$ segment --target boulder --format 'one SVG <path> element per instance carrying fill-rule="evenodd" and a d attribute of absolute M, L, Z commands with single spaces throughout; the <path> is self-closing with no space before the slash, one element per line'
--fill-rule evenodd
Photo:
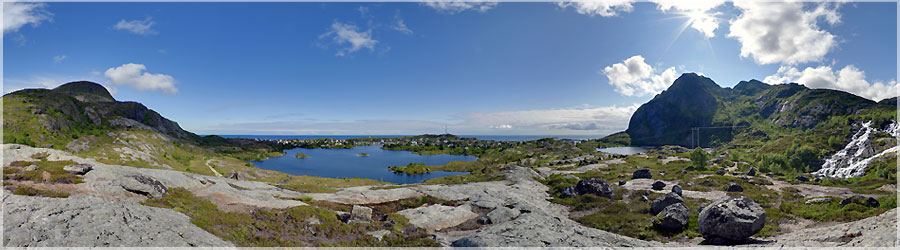
<path fill-rule="evenodd" d="M 852 203 L 854 203 L 870 207 L 876 207 L 880 206 L 880 204 L 877 199 L 870 197 L 866 197 L 859 195 L 854 195 L 854 196 L 843 199 L 840 203 L 841 207 L 848 205 Z"/>
<path fill-rule="evenodd" d="M 93 170 L 93 166 L 86 164 L 75 164 L 73 165 L 63 166 L 63 170 L 72 174 L 81 175 L 83 175 L 92 170 Z"/>
<path fill-rule="evenodd" d="M 640 199 L 643 203 L 644 202 L 649 201 L 648 197 L 644 195 L 642 195 Z"/>
<path fill-rule="evenodd" d="M 628 182 L 624 180 L 623 180 L 619 180 L 618 184 L 619 186 L 623 186 Z"/>
<path fill-rule="evenodd" d="M 725 171 L 723 170 L 719 170 L 714 174 L 719 175 L 725 175 Z"/>
<path fill-rule="evenodd" d="M 802 175 L 800 175 L 796 177 L 797 180 L 802 182 L 806 182 L 810 180 L 806 177 Z"/>
<path fill-rule="evenodd" d="M 766 214 L 764 209 L 751 199 L 743 196 L 728 197 L 714 202 L 705 208 L 700 214 L 698 221 L 699 230 L 703 237 L 712 242 L 722 242 L 721 240 L 736 242 L 742 242 L 746 240 L 751 236 L 759 232 L 764 227 Z"/>
<path fill-rule="evenodd" d="M 741 186 L 734 182 L 732 182 L 728 184 L 725 189 L 726 192 L 743 192 L 743 188 Z"/>
<path fill-rule="evenodd" d="M 751 176 L 755 176 L 757 172 L 756 169 L 751 167 L 746 174 L 746 175 Z"/>
<path fill-rule="evenodd" d="M 421 227 L 429 231 L 434 231 L 459 225 L 466 221 L 477 217 L 479 215 L 473 212 L 468 204 L 456 207 L 446 206 L 439 204 L 429 206 L 402 210 L 396 213 L 409 219 L 409 223 L 417 227 Z"/>
<path fill-rule="evenodd" d="M 667 185 L 664 182 L 660 181 L 655 181 L 652 185 L 652 189 L 655 190 L 663 190 L 663 188 Z"/>
<path fill-rule="evenodd" d="M 673 204 L 680 203 L 685 203 L 682 197 L 672 192 L 658 198 L 654 200 L 651 204 L 651 212 L 654 216 L 659 213 L 669 206 Z"/>
<path fill-rule="evenodd" d="M 166 194 L 168 190 L 161 182 L 150 177 L 142 175 L 130 175 L 132 176 L 127 176 L 121 180 L 120 185 L 122 188 L 130 192 L 138 194 L 152 198 L 159 198 Z"/>
<path fill-rule="evenodd" d="M 689 219 L 689 211 L 687 207 L 682 203 L 676 203 L 666 207 L 664 210 L 659 213 L 653 223 L 657 227 L 664 230 L 668 230 L 675 231 L 683 229 L 688 223 Z"/>
<path fill-rule="evenodd" d="M 674 185 L 672 188 L 672 192 L 678 194 L 680 196 L 682 195 L 682 191 L 683 191 L 681 186 L 677 185 Z"/>
<path fill-rule="evenodd" d="M 667 174 L 667 172 L 665 171 L 659 171 L 659 175 L 663 176 Z"/>
<path fill-rule="evenodd" d="M 805 204 L 811 204 L 826 203 L 831 202 L 831 198 L 823 197 L 819 197 L 821 198 L 814 198 L 806 201 Z"/>
<path fill-rule="evenodd" d="M 641 178 L 650 179 L 652 178 L 652 174 L 650 170 L 645 168 L 646 169 L 643 169 L 637 170 L 633 172 L 632 179 L 639 179 Z"/>
<path fill-rule="evenodd" d="M 372 219 L 372 209 L 367 207 L 357 205 L 353 205 L 352 209 L 351 210 L 351 218 L 354 219 L 366 221 L 371 221 Z"/>
<path fill-rule="evenodd" d="M 498 207 L 481 218 L 477 221 L 482 224 L 498 224 L 506 222 L 514 219 L 522 213 L 518 210 L 509 208 L 500 206 L 502 207 Z"/>
<path fill-rule="evenodd" d="M 592 194 L 600 196 L 607 197 L 611 198 L 613 194 L 613 186 L 608 183 L 604 180 L 600 178 L 590 178 L 579 181 L 576 185 L 575 188 L 576 193 L 580 195 L 587 194 Z"/>
<path fill-rule="evenodd" d="M 375 231 L 367 232 L 366 235 L 372 236 L 380 241 L 385 236 L 390 234 L 390 231 L 388 230 L 379 230 Z"/>

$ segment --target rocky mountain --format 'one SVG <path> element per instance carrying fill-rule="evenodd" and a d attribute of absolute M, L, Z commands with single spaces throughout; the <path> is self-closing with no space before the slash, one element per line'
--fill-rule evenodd
<path fill-rule="evenodd" d="M 278 146 L 242 139 L 228 139 L 215 136 L 202 137 L 182 129 L 179 125 L 140 103 L 128 101 L 118 101 L 100 84 L 84 81 L 66 83 L 54 89 L 26 89 L 13 92 L 3 96 L 4 133 L 3 142 L 29 145 L 38 147 L 62 149 L 70 152 L 99 157 L 110 162 L 140 162 L 150 166 L 187 169 L 191 162 L 215 153 L 229 153 L 239 157 L 250 158 L 259 158 L 272 151 L 281 151 Z"/>
<path fill-rule="evenodd" d="M 811 89 L 795 83 L 775 85 L 766 84 L 756 80 L 742 81 L 733 88 L 722 88 L 711 79 L 692 73 L 686 73 L 681 76 L 667 89 L 637 109 L 631 118 L 627 132 L 633 145 L 643 146 L 678 145 L 690 147 L 692 144 L 707 147 L 731 141 L 735 134 L 754 130 L 743 128 L 763 126 L 773 126 L 791 129 L 808 130 L 836 116 L 861 115 L 873 110 L 882 111 L 890 104 L 889 100 L 878 103 L 846 92 L 826 89 Z"/>

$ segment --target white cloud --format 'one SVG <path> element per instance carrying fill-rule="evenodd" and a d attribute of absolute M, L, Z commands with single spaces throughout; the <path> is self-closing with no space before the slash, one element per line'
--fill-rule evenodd
<path fill-rule="evenodd" d="M 435 1 L 430 1 L 423 3 L 423 4 L 436 10 L 439 12 L 450 14 L 456 14 L 468 10 L 472 10 L 483 13 L 497 6 L 497 2 L 489 1 L 477 1 L 455 0 L 439 0 Z"/>
<path fill-rule="evenodd" d="M 463 115 L 464 124 L 471 129 L 481 128 L 500 129 L 510 130 L 515 128 L 515 132 L 526 133 L 533 133 L 543 131 L 553 134 L 561 132 L 570 134 L 574 131 L 590 130 L 594 133 L 610 133 L 620 131 L 625 129 L 632 113 L 640 106 L 636 104 L 628 107 L 607 106 L 603 107 L 586 107 L 532 110 L 470 113 Z"/>
<path fill-rule="evenodd" d="M 50 20 L 53 14 L 46 10 L 47 5 L 43 3 L 33 3 L 11 2 L 2 2 L 3 14 L 3 32 L 4 34 L 16 32 L 23 26 L 30 23 L 33 26 L 38 26 L 41 22 Z"/>
<path fill-rule="evenodd" d="M 562 1 L 557 3 L 559 7 L 563 8 L 572 7 L 580 14 L 592 15 L 598 15 L 606 17 L 615 16 L 620 12 L 629 12 L 633 11 L 633 7 L 632 2 L 636 2 L 633 0 L 578 0 L 574 1 Z"/>
<path fill-rule="evenodd" d="M 394 19 L 395 19 L 394 23 L 389 27 L 392 29 L 408 35 L 413 34 L 412 30 L 408 28 L 404 21 L 399 15 L 395 15 Z"/>
<path fill-rule="evenodd" d="M 163 74 L 152 74 L 148 72 L 143 72 L 146 70 L 146 66 L 141 64 L 127 63 L 120 66 L 107 69 L 104 74 L 113 84 L 120 85 L 127 85 L 135 88 L 139 90 L 159 90 L 169 94 L 174 94 L 178 92 L 178 90 L 174 85 L 174 78 L 171 76 Z"/>
<path fill-rule="evenodd" d="M 865 72 L 852 65 L 848 65 L 838 71 L 833 71 L 832 67 L 823 65 L 815 68 L 808 67 L 801 71 L 796 68 L 788 66 L 781 66 L 776 74 L 766 77 L 763 81 L 770 84 L 792 83 L 791 82 L 802 84 L 812 88 L 820 88 L 840 90 L 845 91 L 863 97 L 877 101 L 887 98 L 898 96 L 898 86 L 896 80 L 892 80 L 888 82 L 877 81 L 869 83 L 865 76 Z"/>
<path fill-rule="evenodd" d="M 66 59 L 68 57 L 65 55 L 57 55 L 59 56 L 54 56 L 53 59 L 55 63 L 60 63 Z"/>
<path fill-rule="evenodd" d="M 730 32 L 727 36 L 738 40 L 741 45 L 741 57 L 751 57 L 759 64 L 770 64 L 775 63 L 794 64 L 820 61 L 837 43 L 834 35 L 820 28 L 819 23 L 820 18 L 832 25 L 840 22 L 840 16 L 837 12 L 837 4 L 823 3 L 809 4 L 815 8 L 804 8 L 804 2 L 775 2 L 735 1 L 734 5 L 743 12 L 736 18 L 731 20 Z"/>
<path fill-rule="evenodd" d="M 341 46 L 346 44 L 350 47 L 345 47 L 338 50 L 336 54 L 338 56 L 344 56 L 355 52 L 362 48 L 367 48 L 371 51 L 374 51 L 374 47 L 378 41 L 371 38 L 371 33 L 372 33 L 371 29 L 364 32 L 360 32 L 357 26 L 350 24 L 344 24 L 336 21 L 331 25 L 331 29 L 330 31 L 319 36 L 320 39 L 331 37 L 335 43 Z"/>
<path fill-rule="evenodd" d="M 617 63 L 610 66 L 605 67 L 602 72 L 609 80 L 609 84 L 615 87 L 615 91 L 626 96 L 642 96 L 648 94 L 656 94 L 667 88 L 677 77 L 675 67 L 670 67 L 657 74 L 655 69 L 650 65 L 646 63 L 644 58 L 640 55 L 636 55 L 625 60 L 621 63 Z"/>
<path fill-rule="evenodd" d="M 150 16 L 145 19 L 143 20 L 133 20 L 127 21 L 123 19 L 118 22 L 113 28 L 117 30 L 122 30 L 130 32 L 135 34 L 142 35 L 154 35 L 159 33 L 155 30 L 151 28 L 155 23 Z"/>
<path fill-rule="evenodd" d="M 710 11 L 725 3 L 725 0 L 650 0 L 657 4 L 658 9 L 664 12 L 675 10 L 678 14 L 688 18 L 686 25 L 690 25 L 690 27 L 704 34 L 707 38 L 711 38 L 715 36 L 715 30 L 718 28 L 720 20 L 716 16 L 721 13 Z"/>

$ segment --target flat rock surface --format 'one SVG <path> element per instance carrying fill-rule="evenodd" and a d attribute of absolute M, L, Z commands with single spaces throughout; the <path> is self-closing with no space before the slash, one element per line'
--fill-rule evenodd
<path fill-rule="evenodd" d="M 778 236 L 774 238 L 764 239 L 763 246 L 770 247 L 898 247 L 897 228 L 897 209 L 895 208 L 880 215 L 856 221 L 829 226 L 803 229 Z"/>
<path fill-rule="evenodd" d="M 169 209 L 151 207 L 129 202 L 110 202 L 97 197 L 78 195 L 67 198 L 52 198 L 3 194 L 3 224 L 4 234 L 3 245 L 9 247 L 174 247 L 201 246 L 233 246 L 192 224 L 187 216 Z"/>
<path fill-rule="evenodd" d="M 455 207 L 436 204 L 430 206 L 408 209 L 397 212 L 399 214 L 409 219 L 409 223 L 418 227 L 420 227 L 430 231 L 434 231 L 459 225 L 468 220 L 479 216 L 473 212 L 472 212 L 468 205 L 464 205 Z"/>

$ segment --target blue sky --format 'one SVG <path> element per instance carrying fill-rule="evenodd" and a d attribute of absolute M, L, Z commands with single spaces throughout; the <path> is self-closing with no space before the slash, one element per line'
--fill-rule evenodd
<path fill-rule="evenodd" d="M 723 86 L 734 86 L 740 80 L 759 79 L 771 84 L 798 82 L 814 88 L 839 89 L 876 100 L 897 95 L 897 3 L 762 3 L 703 1 L 674 1 L 635 2 L 619 1 L 549 3 L 488 3 L 466 2 L 427 3 L 17 3 L 4 5 L 3 69 L 4 93 L 31 87 L 52 88 L 68 81 L 89 80 L 104 84 L 118 100 L 138 101 L 179 123 L 185 129 L 200 134 L 414 134 L 443 132 L 444 125 L 455 134 L 567 135 L 603 135 L 626 129 L 631 112 L 685 72 L 700 72 Z"/>

